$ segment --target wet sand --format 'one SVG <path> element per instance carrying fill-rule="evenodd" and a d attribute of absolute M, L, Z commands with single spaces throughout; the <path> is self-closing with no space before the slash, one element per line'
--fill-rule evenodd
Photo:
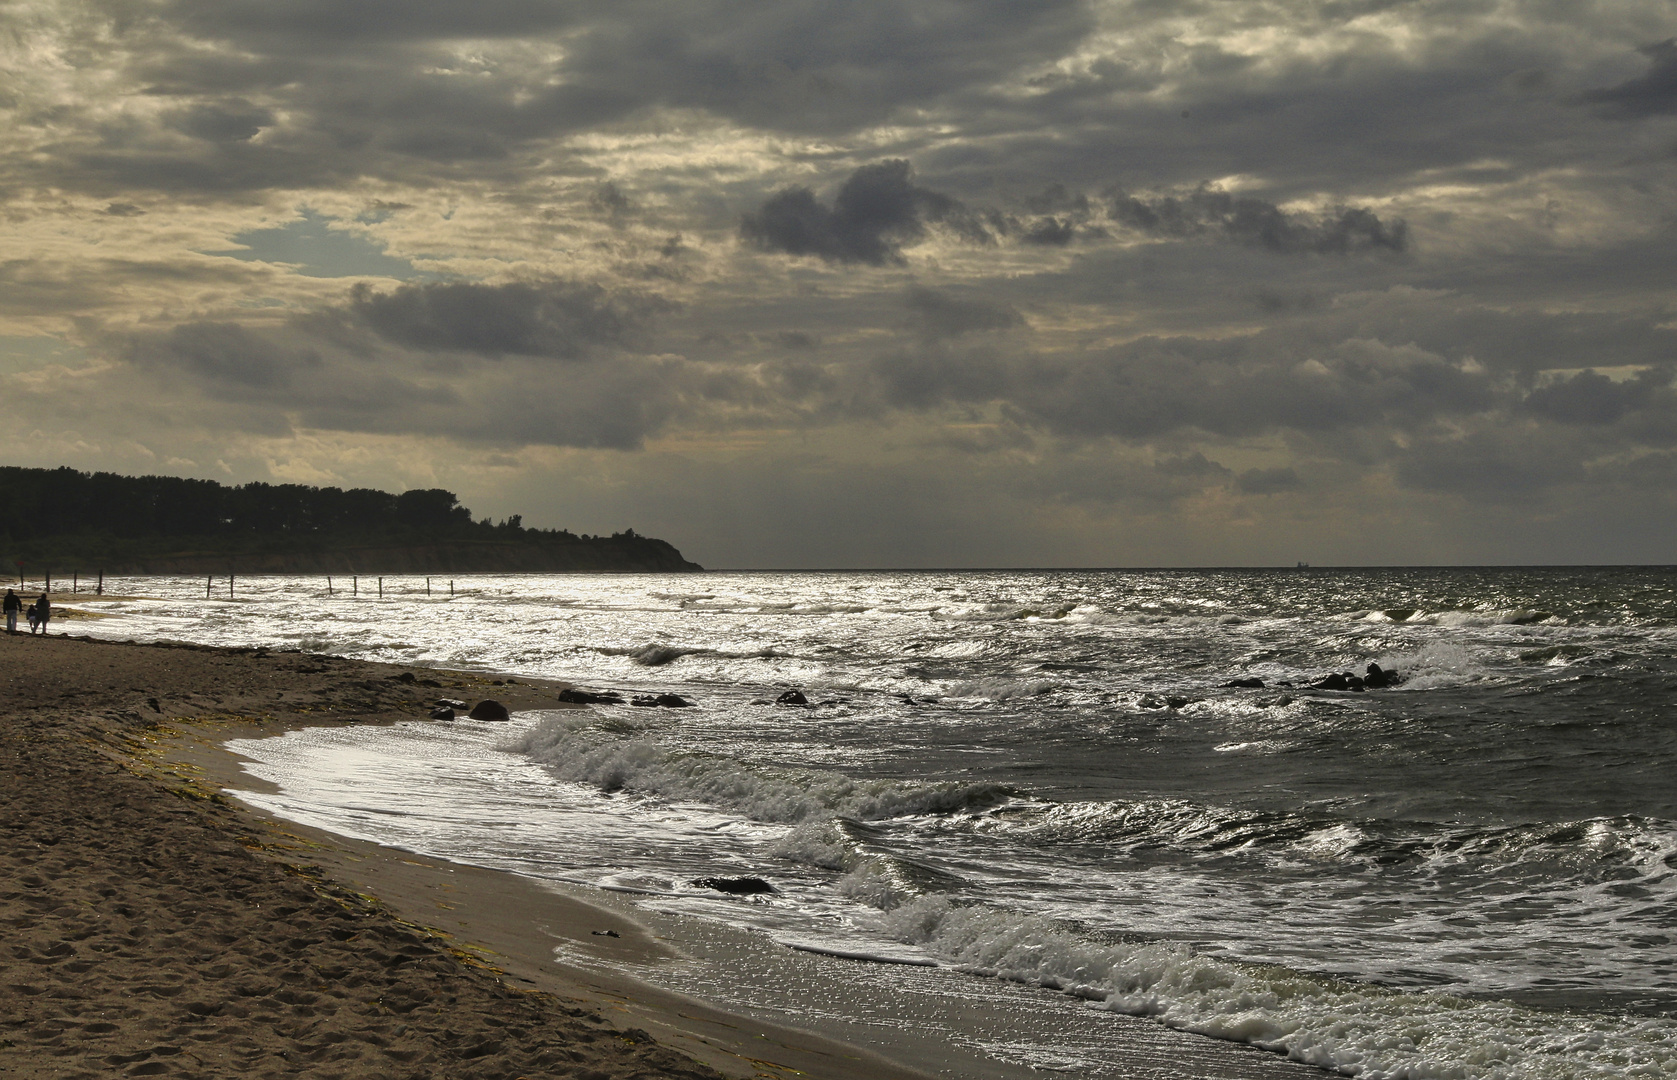
<path fill-rule="evenodd" d="M 257 786 L 222 742 L 311 724 L 378 723 L 423 717 L 437 697 L 499 700 L 512 709 L 555 708 L 559 684 L 384 665 L 292 652 L 123 644 L 74 637 L 0 636 L 0 1077 L 178 1076 L 444 1077 L 821 1077 L 839 1079 L 1020 1075 L 938 1040 L 895 1039 L 840 1032 L 836 1038 L 727 1012 L 631 978 L 623 969 L 682 962 L 684 941 L 649 928 L 626 905 L 596 902 L 513 875 L 442 861 L 331 834 L 265 815 L 221 792 Z M 1134 1045 L 1135 1077 L 1294 1077 L 1321 1074 L 1249 1048 L 1195 1038 L 1128 1017 L 1108 1017 Z"/>

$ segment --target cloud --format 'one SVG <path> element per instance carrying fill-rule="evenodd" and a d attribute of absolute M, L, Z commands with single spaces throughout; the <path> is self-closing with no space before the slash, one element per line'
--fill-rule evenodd
<path fill-rule="evenodd" d="M 1023 316 L 1011 306 L 980 301 L 959 299 L 925 286 L 915 285 L 906 290 L 904 301 L 911 313 L 913 324 L 925 335 L 932 338 L 951 338 L 974 332 L 1004 330 L 1026 325 Z"/>
<path fill-rule="evenodd" d="M 1666 404 L 1671 404 L 1670 386 L 1671 372 L 1667 369 L 1655 375 L 1651 372 L 1628 382 L 1617 382 L 1592 370 L 1577 373 L 1562 381 L 1535 390 L 1526 397 L 1525 404 L 1533 413 L 1563 423 L 1582 425 L 1601 425 L 1616 423 L 1629 411 L 1642 407 L 1654 395 L 1656 380 L 1664 384 Z"/>
<path fill-rule="evenodd" d="M 574 360 L 604 348 L 628 345 L 642 334 L 653 315 L 672 309 L 670 302 L 638 293 L 610 293 L 598 285 L 553 279 L 545 282 L 500 284 L 444 283 L 402 286 L 390 293 L 379 293 L 362 283 L 351 291 L 347 314 L 389 342 L 422 351 L 462 351 L 488 356 L 527 356 Z"/>
<path fill-rule="evenodd" d="M 763 251 L 820 258 L 833 263 L 860 263 L 876 266 L 904 263 L 901 248 L 925 238 L 929 224 L 947 223 L 968 238 L 988 238 L 988 233 L 958 200 L 911 183 L 911 167 L 907 160 L 895 159 L 857 168 L 839 189 L 830 207 L 822 204 L 808 187 L 791 187 L 774 194 L 757 210 L 742 217 L 739 236 L 747 243 Z"/>
<path fill-rule="evenodd" d="M 1608 115 L 1631 118 L 1677 113 L 1677 37 L 1643 47 L 1640 51 L 1649 58 L 1649 69 L 1642 75 L 1625 81 L 1615 86 L 1589 91 L 1582 96 L 1585 102 L 1601 106 Z"/>
<path fill-rule="evenodd" d="M 1401 219 L 1385 223 L 1369 209 L 1343 207 L 1326 214 L 1289 213 L 1273 203 L 1255 197 L 1235 195 L 1205 186 L 1184 195 L 1135 196 L 1120 190 L 1110 194 L 1111 213 L 1118 223 L 1152 236 L 1179 238 L 1213 235 L 1278 253 L 1344 254 L 1380 250 L 1402 253 L 1408 245 L 1408 226 Z"/>
<path fill-rule="evenodd" d="M 675 416 L 685 384 L 696 381 L 685 365 L 625 350 L 658 305 L 642 297 L 559 280 L 536 283 L 408 285 L 384 294 L 359 284 L 340 302 L 263 328 L 207 320 L 126 335 L 121 351 L 130 371 L 174 390 L 198 421 L 273 433 L 312 429 L 373 434 L 414 434 L 507 446 L 535 445 L 634 449 Z"/>
<path fill-rule="evenodd" d="M 1267 495 L 1300 489 L 1302 484 L 1294 469 L 1290 467 L 1274 467 L 1272 468 L 1254 468 L 1243 471 L 1235 479 L 1234 488 L 1244 494 Z"/>

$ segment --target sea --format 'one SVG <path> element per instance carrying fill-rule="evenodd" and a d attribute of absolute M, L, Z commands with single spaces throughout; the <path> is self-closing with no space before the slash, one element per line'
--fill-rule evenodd
<path fill-rule="evenodd" d="M 745 932 L 771 949 L 839 959 L 883 988 L 927 985 L 952 1002 L 1008 999 L 1013 1028 L 973 1049 L 1004 1067 L 1086 1077 L 1126 1076 L 1123 1057 L 1088 1032 L 1121 1016 L 1262 1049 L 1364 1079 L 1677 1077 L 1677 567 L 1295 569 L 783 572 L 357 578 L 253 577 L 206 579 L 106 579 L 107 598 L 70 605 L 105 616 L 62 627 L 99 637 L 279 648 L 571 683 L 623 703 L 517 713 L 508 724 L 460 720 L 308 729 L 235 747 L 276 791 L 239 796 L 297 820 L 400 847 L 599 891 L 654 915 Z M 798 1017 L 798 1005 L 696 966 L 665 981 L 741 1009 Z M 1403 681 L 1366 691 L 1311 688 L 1332 672 L 1362 674 L 1372 662 Z M 714 888 L 714 879 L 755 879 L 773 891 L 734 895 Z M 690 708 L 633 705 L 656 694 L 677 694 Z"/>

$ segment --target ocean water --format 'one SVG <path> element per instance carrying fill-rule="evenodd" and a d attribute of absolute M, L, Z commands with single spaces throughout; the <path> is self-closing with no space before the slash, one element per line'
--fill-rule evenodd
<path fill-rule="evenodd" d="M 327 593 L 324 579 L 250 578 L 206 601 L 203 579 L 107 581 L 109 591 L 143 597 L 78 605 L 114 616 L 78 625 L 98 636 L 296 648 L 380 660 L 565 679 L 592 690 L 680 693 L 693 709 L 615 707 L 519 714 L 511 724 L 441 723 L 307 730 L 238 747 L 281 790 L 269 807 L 350 834 L 537 876 L 614 890 L 653 911 L 728 922 L 790 947 L 893 962 L 875 977 L 913 979 L 921 964 L 964 975 L 962 994 L 1032 986 L 1041 1021 L 1024 1058 L 1079 1075 L 1108 1075 L 1055 1039 L 1056 1014 L 1129 1013 L 1365 1078 L 1677 1077 L 1677 568 L 979 572 L 717 573 L 689 576 L 476 576 L 453 581 L 385 578 L 383 595 Z M 1308 689 L 1308 682 L 1373 662 L 1403 675 L 1401 686 L 1362 693 Z M 775 892 L 734 898 L 693 883 L 709 876 L 760 876 Z M 774 703 L 795 687 L 808 706 Z"/>

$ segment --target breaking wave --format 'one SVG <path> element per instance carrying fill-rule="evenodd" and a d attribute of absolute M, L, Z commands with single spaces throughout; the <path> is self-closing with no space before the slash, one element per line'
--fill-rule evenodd
<path fill-rule="evenodd" d="M 1016 794 L 1015 790 L 996 783 L 954 783 L 922 784 L 885 780 L 856 780 L 836 772 L 816 770 L 782 770 L 751 766 L 726 756 L 672 751 L 643 736 L 638 728 L 624 721 L 599 722 L 592 717 L 551 717 L 505 746 L 548 767 L 557 777 L 611 791 L 626 791 L 673 801 L 693 801 L 740 814 L 755 821 L 790 824 L 839 816 L 864 821 L 928 814 L 946 814 L 998 805 Z"/>
<path fill-rule="evenodd" d="M 1476 1000 L 1442 993 L 1396 991 L 1264 965 L 1247 965 L 1201 955 L 1183 943 L 1152 941 L 1110 943 L 1092 940 L 1057 921 L 981 906 L 964 906 L 946 896 L 930 895 L 905 903 L 883 917 L 889 935 L 963 971 L 1061 991 L 1123 1013 L 1152 1017 L 1184 1031 L 1253 1044 L 1299 1061 L 1369 1080 L 1584 1080 L 1677 1076 L 1677 1020 L 1540 1011 L 1505 1001 Z"/>

